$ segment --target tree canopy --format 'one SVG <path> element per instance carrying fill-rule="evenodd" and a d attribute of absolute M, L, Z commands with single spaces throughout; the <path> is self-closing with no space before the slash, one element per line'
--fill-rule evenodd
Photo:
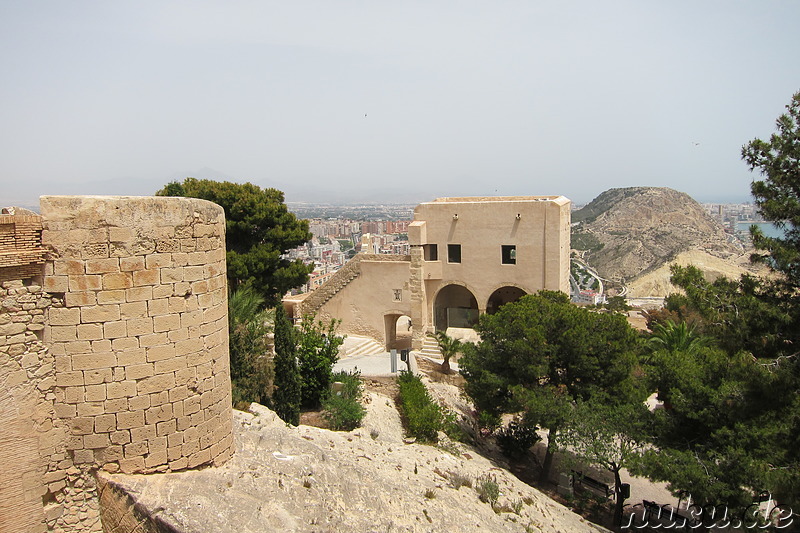
<path fill-rule="evenodd" d="M 794 288 L 800 287 L 800 91 L 797 91 L 787 106 L 787 113 L 781 115 L 776 122 L 777 131 L 768 140 L 754 139 L 742 147 L 742 157 L 752 171 L 757 169 L 764 178 L 751 183 L 751 190 L 760 214 L 766 219 L 785 231 L 785 237 L 768 237 L 756 227 L 751 230 L 754 246 L 766 253 L 754 254 L 754 259 L 763 261 L 786 276 L 786 281 Z"/>
<path fill-rule="evenodd" d="M 623 468 L 628 468 L 638 460 L 644 448 L 644 440 L 649 428 L 650 415 L 644 403 L 605 404 L 598 402 L 584 402 L 578 401 L 566 426 L 561 437 L 563 442 L 580 462 L 607 470 L 614 475 L 615 510 L 614 515 L 614 524 L 618 526 L 621 522 L 624 502 L 626 497 L 620 473 Z"/>
<path fill-rule="evenodd" d="M 286 208 L 282 191 L 271 188 L 263 189 L 251 183 L 237 183 L 187 178 L 182 182 L 171 182 L 155 194 L 165 196 L 184 196 L 204 199 L 219 204 L 225 210 L 226 222 L 227 272 L 230 289 L 234 289 L 247 282 L 264 297 L 268 305 L 274 305 L 285 292 L 306 282 L 314 265 L 307 266 L 300 260 L 290 261 L 282 257 L 289 250 L 303 244 L 311 239 L 307 221 L 298 219 Z"/>
<path fill-rule="evenodd" d="M 666 307 L 678 321 L 690 323 L 693 332 L 713 338 L 717 344 L 730 354 L 743 350 L 758 358 L 768 358 L 790 353 L 794 348 L 798 331 L 798 309 L 792 297 L 786 298 L 784 293 L 775 284 L 746 275 L 737 281 L 721 277 L 711 282 L 705 279 L 703 272 L 693 266 L 683 267 L 674 264 L 671 268 L 672 274 L 671 282 L 683 290 L 683 294 L 671 294 L 666 301 Z M 658 325 L 652 323 L 655 332 Z"/>
<path fill-rule="evenodd" d="M 524 411 L 526 420 L 549 429 L 548 450 L 542 477 L 548 477 L 551 457 L 557 446 L 558 433 L 568 420 L 576 400 L 601 402 L 607 404 L 644 401 L 643 392 L 631 373 L 637 363 L 638 336 L 621 315 L 591 312 L 573 305 L 563 293 L 543 291 L 535 295 L 526 295 L 515 302 L 504 305 L 494 315 L 482 315 L 476 328 L 482 339 L 474 348 L 468 349 L 458 363 L 466 381 L 465 390 L 479 409 L 494 415 Z"/>
<path fill-rule="evenodd" d="M 765 489 L 786 495 L 771 478 L 776 471 L 788 466 L 785 453 L 792 440 L 796 441 L 797 421 L 792 422 L 792 391 L 778 389 L 780 378 L 743 351 L 731 355 L 711 345 L 692 349 L 661 350 L 655 353 L 647 372 L 649 381 L 666 407 L 655 412 L 653 448 L 645 456 L 641 466 L 650 479 L 668 481 L 672 490 L 690 493 L 693 499 L 701 504 L 727 505 L 731 510 L 744 508 L 751 503 L 753 495 Z"/>
<path fill-rule="evenodd" d="M 668 297 L 669 314 L 691 320 L 697 331 L 711 340 L 691 349 L 685 345 L 669 351 L 665 346 L 654 353 L 646 373 L 668 408 L 658 412 L 653 451 L 644 456 L 643 471 L 652 478 L 668 481 L 672 490 L 687 490 L 695 500 L 704 504 L 725 505 L 732 509 L 749 506 L 753 495 L 767 489 L 776 500 L 796 506 L 800 492 L 800 292 L 800 92 L 793 95 L 786 112 L 777 119 L 777 131 L 767 140 L 755 139 L 742 147 L 742 159 L 762 176 L 750 185 L 759 213 L 784 231 L 784 237 L 769 238 L 756 228 L 750 230 L 756 250 L 751 259 L 764 263 L 781 275 L 767 280 L 746 276 L 737 281 L 721 278 L 709 283 L 695 267 L 673 267 L 672 282 L 684 292 Z"/>

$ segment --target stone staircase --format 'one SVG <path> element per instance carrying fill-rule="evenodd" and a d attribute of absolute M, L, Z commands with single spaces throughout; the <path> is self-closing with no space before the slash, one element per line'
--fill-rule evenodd
<path fill-rule="evenodd" d="M 369 355 L 382 354 L 386 352 L 385 347 L 370 337 L 365 337 L 348 335 L 345 340 L 339 351 L 340 358 L 350 357 L 364 355 Z"/>
<path fill-rule="evenodd" d="M 426 336 L 424 340 L 423 346 L 421 350 L 417 352 L 418 355 L 431 358 L 437 360 L 442 360 L 443 357 L 439 349 L 438 344 L 434 338 Z"/>
<path fill-rule="evenodd" d="M 351 259 L 328 280 L 321 286 L 313 291 L 301 304 L 301 312 L 303 315 L 310 314 L 314 314 L 326 303 L 345 287 L 360 274 L 360 267 L 361 257 L 358 255 Z"/>
<path fill-rule="evenodd" d="M 410 261 L 410 256 L 403 255 L 383 254 L 358 254 L 352 258 L 329 279 L 322 285 L 309 294 L 298 306 L 301 316 L 308 314 L 314 315 L 318 310 L 352 281 L 361 274 L 361 261 L 377 262 L 405 262 Z"/>

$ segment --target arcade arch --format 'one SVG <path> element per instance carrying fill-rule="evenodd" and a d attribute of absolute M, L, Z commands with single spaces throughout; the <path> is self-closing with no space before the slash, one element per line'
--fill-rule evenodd
<path fill-rule="evenodd" d="M 477 300 L 473 293 L 463 285 L 451 284 L 442 288 L 437 294 L 434 303 L 434 326 L 437 331 L 445 330 L 449 327 L 472 328 L 478 322 L 479 311 Z"/>
<path fill-rule="evenodd" d="M 523 296 L 527 294 L 523 289 L 515 286 L 505 286 L 499 288 L 492 293 L 488 300 L 486 310 L 487 314 L 492 314 L 498 311 L 501 306 L 518 300 Z"/>

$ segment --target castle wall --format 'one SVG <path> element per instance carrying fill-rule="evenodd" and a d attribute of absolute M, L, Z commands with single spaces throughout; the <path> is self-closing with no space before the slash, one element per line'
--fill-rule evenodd
<path fill-rule="evenodd" d="M 203 200 L 176 198 L 86 197 L 41 197 L 41 217 L 0 215 L 0 415 L 4 421 L 0 426 L 0 531 L 102 531 L 94 471 L 137 473 L 172 471 L 222 463 L 233 453 L 228 352 L 224 212 L 219 206 Z"/>
<path fill-rule="evenodd" d="M 32 215 L 0 215 L 0 471 L 4 474 L 0 487 L 0 531 L 44 531 L 46 518 L 43 497 L 49 492 L 57 492 L 65 486 L 66 473 L 47 476 L 48 466 L 43 456 L 67 466 L 63 442 L 66 435 L 65 425 L 54 418 L 51 387 L 54 379 L 54 360 L 42 340 L 47 310 L 58 300 L 45 293 L 41 285 L 44 268 L 44 249 L 41 245 L 41 217 Z M 54 518 L 62 509 L 48 507 L 48 518 Z"/>

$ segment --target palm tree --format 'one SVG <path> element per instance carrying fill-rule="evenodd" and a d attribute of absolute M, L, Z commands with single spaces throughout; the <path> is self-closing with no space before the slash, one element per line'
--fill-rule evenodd
<path fill-rule="evenodd" d="M 273 378 L 273 369 L 269 354 L 269 334 L 272 330 L 272 312 L 263 310 L 264 298 L 249 286 L 245 285 L 229 295 L 228 304 L 230 369 L 234 405 L 255 402 L 265 404 L 268 400 Z"/>
<path fill-rule="evenodd" d="M 230 329 L 234 329 L 236 325 L 252 321 L 260 313 L 264 310 L 265 298 L 249 285 L 245 285 L 237 290 L 230 292 L 228 300 L 229 322 Z"/>
<path fill-rule="evenodd" d="M 652 335 L 648 340 L 648 346 L 654 351 L 665 350 L 671 353 L 682 352 L 689 354 L 693 354 L 700 348 L 705 346 L 709 343 L 707 338 L 695 333 L 695 326 L 688 326 L 684 320 L 679 325 L 668 319 L 665 323 L 659 323 L 654 326 Z"/>
<path fill-rule="evenodd" d="M 450 337 L 443 331 L 437 331 L 434 333 L 429 335 L 435 339 L 444 359 L 440 366 L 441 372 L 446 374 L 450 372 L 450 358 L 463 350 L 464 344 L 461 340 Z"/>

